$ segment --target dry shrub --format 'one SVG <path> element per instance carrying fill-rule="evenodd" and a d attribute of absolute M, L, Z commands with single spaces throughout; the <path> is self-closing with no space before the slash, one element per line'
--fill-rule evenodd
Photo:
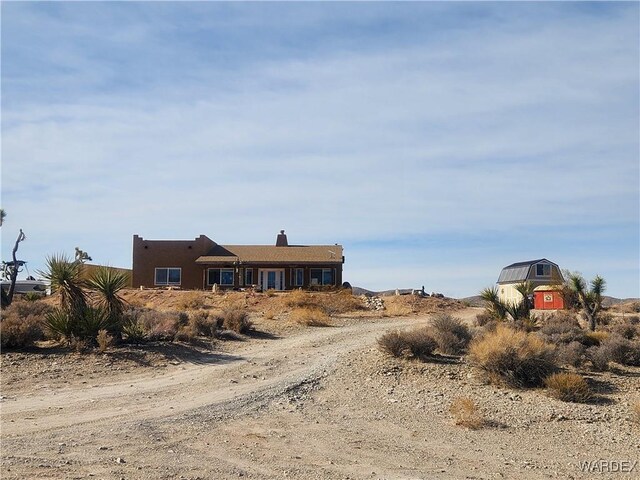
<path fill-rule="evenodd" d="M 405 333 L 405 337 L 410 354 L 414 358 L 419 358 L 423 359 L 432 356 L 435 349 L 438 348 L 438 344 L 432 334 L 432 330 L 428 328 L 418 328 L 420 329 L 411 330 Z"/>
<path fill-rule="evenodd" d="M 611 325 L 608 329 L 610 333 L 621 336 L 622 337 L 631 340 L 639 336 L 639 331 L 638 326 L 628 321 L 624 321 L 624 322 Z"/>
<path fill-rule="evenodd" d="M 329 293 L 321 296 L 323 303 L 323 308 L 329 315 L 342 314 L 359 310 L 362 310 L 366 308 L 361 297 L 355 296 L 353 295 L 351 290 L 345 289 L 333 293 Z"/>
<path fill-rule="evenodd" d="M 544 382 L 551 396 L 565 402 L 573 402 L 584 403 L 588 402 L 593 398 L 593 394 L 587 382 L 581 375 L 574 373 L 556 373 L 547 377 Z"/>
<path fill-rule="evenodd" d="M 389 298 L 385 299 L 385 308 L 383 312 L 383 316 L 404 316 L 412 314 L 415 311 L 411 307 L 403 303 L 399 300 L 394 297 L 393 296 L 393 300 Z"/>
<path fill-rule="evenodd" d="M 181 297 L 178 303 L 178 308 L 185 310 L 190 310 L 201 309 L 205 307 L 205 299 L 204 292 L 196 291 L 188 291 L 181 295 Z"/>
<path fill-rule="evenodd" d="M 462 426 L 474 430 L 482 428 L 485 424 L 485 420 L 481 412 L 478 407 L 472 399 L 468 397 L 458 397 L 451 404 L 449 410 L 453 418 L 456 425 Z"/>
<path fill-rule="evenodd" d="M 223 311 L 216 319 L 218 325 L 227 330 L 230 330 L 234 332 L 244 334 L 249 332 L 253 325 L 249 318 L 248 314 L 245 310 L 237 308 L 231 308 Z"/>
<path fill-rule="evenodd" d="M 188 317 L 185 313 L 171 312 L 163 312 L 148 310 L 140 313 L 138 317 L 138 322 L 145 333 L 146 338 L 150 340 L 173 340 L 181 327 L 188 323 Z"/>
<path fill-rule="evenodd" d="M 575 341 L 582 343 L 584 342 L 585 331 L 580 326 L 579 322 L 572 314 L 565 312 L 557 312 L 548 317 L 543 320 L 543 325 L 539 331 L 540 335 L 549 343 L 560 344 L 568 344 Z"/>
<path fill-rule="evenodd" d="M 495 321 L 495 318 L 490 314 L 486 312 L 482 312 L 476 315 L 475 323 L 478 327 L 482 327 Z"/>
<path fill-rule="evenodd" d="M 421 328 L 408 331 L 399 331 L 395 330 L 386 333 L 378 339 L 378 347 L 385 353 L 394 357 L 415 358 L 426 358 L 432 355 L 438 344 L 431 334 L 429 328 Z"/>
<path fill-rule="evenodd" d="M 302 325 L 323 327 L 330 326 L 331 322 L 329 316 L 322 309 L 315 307 L 300 307 L 295 309 L 290 313 L 289 318 L 293 321 Z"/>
<path fill-rule="evenodd" d="M 108 349 L 114 344 L 114 337 L 108 334 L 107 330 L 101 328 L 98 332 L 96 339 L 98 347 L 100 353 L 104 353 Z"/>
<path fill-rule="evenodd" d="M 200 310 L 202 311 L 192 312 L 189 316 L 188 333 L 193 336 L 199 336 L 214 337 L 218 329 L 218 319 L 209 315 L 209 312 Z"/>
<path fill-rule="evenodd" d="M 23 348 L 31 345 L 36 341 L 41 340 L 44 336 L 44 323 L 46 314 L 50 311 L 50 307 L 43 302 L 19 301 L 15 301 L 2 312 L 2 319 L 0 322 L 0 336 L 2 348 Z"/>
<path fill-rule="evenodd" d="M 560 365 L 569 365 L 577 368 L 584 363 L 586 349 L 584 345 L 577 341 L 573 341 L 568 344 L 561 344 L 556 347 L 556 356 L 557 360 Z"/>
<path fill-rule="evenodd" d="M 442 313 L 434 316 L 432 323 L 432 335 L 438 345 L 438 350 L 444 354 L 457 355 L 462 354 L 466 349 L 472 337 L 468 327 L 459 318 L 451 316 L 450 314 Z"/>
<path fill-rule="evenodd" d="M 535 334 L 521 331 L 499 324 L 493 332 L 488 332 L 471 343 L 469 349 L 469 357 L 471 362 L 486 372 L 490 381 L 516 387 L 534 387 L 541 386 L 545 378 L 556 370 L 553 346 L 547 343 Z"/>
<path fill-rule="evenodd" d="M 595 345 L 601 345 L 603 341 L 607 339 L 610 333 L 603 331 L 590 331 L 584 333 L 583 343 L 590 346 Z"/>
<path fill-rule="evenodd" d="M 341 314 L 365 308 L 361 298 L 353 296 L 350 290 L 340 290 L 336 292 L 316 293 L 312 293 L 300 290 L 294 290 L 284 297 L 284 305 L 291 308 L 311 308 L 320 309 L 329 315 Z"/>
<path fill-rule="evenodd" d="M 288 307 L 295 308 L 302 307 L 317 306 L 318 304 L 313 294 L 307 292 L 300 289 L 296 289 L 288 293 L 284 298 L 284 304 Z"/>
<path fill-rule="evenodd" d="M 390 331 L 384 334 L 377 340 L 379 348 L 385 353 L 391 356 L 398 357 L 404 357 L 407 349 L 407 344 L 403 332 L 402 332 L 396 330 Z"/>
<path fill-rule="evenodd" d="M 640 365 L 640 341 L 635 341 L 627 339 L 616 334 L 612 334 L 605 339 L 597 348 L 600 355 L 609 362 L 614 362 L 623 365 L 627 365 L 636 366 Z"/>

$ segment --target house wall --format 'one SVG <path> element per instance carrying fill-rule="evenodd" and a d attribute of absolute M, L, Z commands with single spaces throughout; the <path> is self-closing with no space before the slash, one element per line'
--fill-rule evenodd
<path fill-rule="evenodd" d="M 141 286 L 148 287 L 155 287 L 155 268 L 181 268 L 181 281 L 180 288 L 191 289 L 203 289 L 203 267 L 195 263 L 196 259 L 206 254 L 215 246 L 215 242 L 203 235 L 193 240 L 183 241 L 146 240 L 134 234 L 133 241 L 133 265 L 132 286 L 136 288 Z"/>

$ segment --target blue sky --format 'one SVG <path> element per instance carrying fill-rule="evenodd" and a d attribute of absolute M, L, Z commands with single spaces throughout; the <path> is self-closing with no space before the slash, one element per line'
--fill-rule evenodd
<path fill-rule="evenodd" d="M 599 273 L 607 279 L 610 294 L 621 297 L 640 296 L 640 219 L 639 3 L 316 3 L 58 2 L 26 3 L 2 2 L 2 207 L 9 213 L 2 230 L 2 259 L 8 258 L 19 227 L 28 235 L 19 252 L 32 271 L 41 267 L 47 254 L 83 248 L 99 263 L 130 267 L 132 234 L 154 239 L 190 239 L 202 233 L 222 244 L 272 244 L 279 229 L 285 229 L 294 244 L 341 243 L 346 248 L 345 280 L 370 289 L 420 287 L 462 298 L 494 283 L 503 265 L 544 257 L 590 278 Z"/>

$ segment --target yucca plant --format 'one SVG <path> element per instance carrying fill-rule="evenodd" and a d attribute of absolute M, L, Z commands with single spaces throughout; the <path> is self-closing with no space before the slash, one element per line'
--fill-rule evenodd
<path fill-rule="evenodd" d="M 73 332 L 73 325 L 71 317 L 69 313 L 60 308 L 56 308 L 45 315 L 45 326 L 52 336 L 59 339 L 62 338 L 69 340 L 72 336 Z"/>
<path fill-rule="evenodd" d="M 113 331 L 115 327 L 114 323 L 107 310 L 101 307 L 86 307 L 75 324 L 73 334 L 77 338 L 89 340 L 94 344 L 100 330 Z"/>
<path fill-rule="evenodd" d="M 81 277 L 82 264 L 78 262 L 73 262 L 64 253 L 52 255 L 46 259 L 46 270 L 37 272 L 51 283 L 51 291 L 60 293 L 60 306 L 62 310 L 73 316 L 81 312 L 86 308 L 87 302 L 86 295 L 83 289 L 84 283 Z"/>
<path fill-rule="evenodd" d="M 502 320 L 506 319 L 508 311 L 508 307 L 505 303 L 500 300 L 497 287 L 488 288 L 483 289 L 480 293 L 480 297 L 488 304 L 487 308 L 492 316 L 497 319 Z"/>
<path fill-rule="evenodd" d="M 106 267 L 101 267 L 96 270 L 88 281 L 87 286 L 98 294 L 97 301 L 98 306 L 106 310 L 113 323 L 120 323 L 122 315 L 127 305 L 125 301 L 119 296 L 119 292 L 125 288 L 128 284 L 128 274 Z"/>
<path fill-rule="evenodd" d="M 581 308 L 583 316 L 588 323 L 591 331 L 595 331 L 599 314 L 602 308 L 602 295 L 606 288 L 606 281 L 598 275 L 590 282 L 591 288 L 587 290 L 586 282 L 582 276 L 578 274 L 571 274 L 569 278 L 569 283 L 570 287 L 577 295 Z"/>

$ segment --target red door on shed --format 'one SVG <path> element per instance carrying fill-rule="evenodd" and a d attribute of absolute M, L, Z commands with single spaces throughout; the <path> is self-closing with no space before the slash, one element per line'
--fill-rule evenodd
<path fill-rule="evenodd" d="M 535 291 L 534 294 L 534 308 L 538 310 L 553 310 L 564 309 L 564 303 L 563 298 L 560 292 L 556 291 Z"/>

